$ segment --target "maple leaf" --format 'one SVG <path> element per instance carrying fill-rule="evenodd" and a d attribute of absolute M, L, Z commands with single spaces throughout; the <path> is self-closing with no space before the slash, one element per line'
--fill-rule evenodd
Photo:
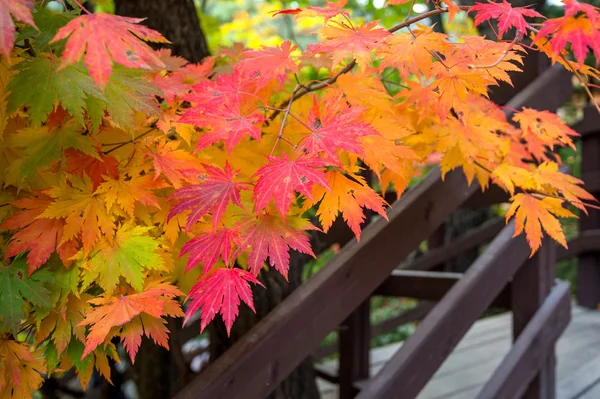
<path fill-rule="evenodd" d="M 0 397 L 4 399 L 17 399 L 33 397 L 35 393 L 41 386 L 44 381 L 43 375 L 46 374 L 47 370 L 41 351 L 37 350 L 32 352 L 29 347 L 24 343 L 2 337 L 0 340 L 0 358 L 2 361 L 2 368 L 0 368 Z"/>
<path fill-rule="evenodd" d="M 309 126 L 312 133 L 303 137 L 298 148 L 309 154 L 323 154 L 323 159 L 339 165 L 338 151 L 343 150 L 361 155 L 363 151 L 362 145 L 358 142 L 358 138 L 369 135 L 378 135 L 377 131 L 368 124 L 358 120 L 363 111 L 359 106 L 350 107 L 345 105 L 345 101 L 340 97 L 327 101 L 321 111 L 315 95 L 313 99 L 313 106 L 309 114 Z"/>
<path fill-rule="evenodd" d="M 257 276 L 268 256 L 269 263 L 287 279 L 290 258 L 289 248 L 315 257 L 310 245 L 309 237 L 303 231 L 316 228 L 307 221 L 296 217 L 289 218 L 286 223 L 276 216 L 267 213 L 256 216 L 248 215 L 236 224 L 235 229 L 242 232 L 239 244 L 240 252 L 251 248 L 248 260 L 248 269 L 253 275 Z"/>
<path fill-rule="evenodd" d="M 52 111 L 56 100 L 60 101 L 61 105 L 83 125 L 87 97 L 94 97 L 103 101 L 104 97 L 89 76 L 81 63 L 75 64 L 59 71 L 57 59 L 48 57 L 43 54 L 35 58 L 25 60 L 14 67 L 19 73 L 12 78 L 7 88 L 10 93 L 7 99 L 8 103 L 8 112 L 13 114 L 17 109 L 27 106 L 28 112 L 35 126 L 41 125 Z M 23 90 L 22 87 L 28 87 L 28 90 Z"/>
<path fill-rule="evenodd" d="M 192 239 L 184 244 L 181 250 L 181 255 L 190 253 L 189 257 L 187 261 L 186 272 L 203 262 L 203 272 L 208 273 L 219 259 L 220 256 L 228 267 L 231 260 L 232 248 L 233 244 L 239 244 L 239 232 L 234 229 L 223 228 L 210 232 L 206 232 Z"/>
<path fill-rule="evenodd" d="M 427 76 L 431 76 L 433 60 L 432 53 L 444 53 L 452 46 L 448 39 L 448 35 L 433 31 L 433 26 L 429 27 L 417 24 L 417 28 L 412 30 L 412 34 L 400 32 L 385 39 L 389 47 L 381 49 L 378 53 L 382 58 L 381 69 L 392 66 L 397 68 L 403 79 L 407 80 L 411 74 L 421 73 Z"/>
<path fill-rule="evenodd" d="M 65 172 L 82 178 L 85 174 L 92 180 L 92 189 L 95 190 L 102 182 L 106 181 L 104 176 L 108 176 L 114 179 L 119 179 L 118 162 L 115 157 L 98 152 L 92 156 L 78 150 L 72 148 L 68 148 L 63 152 L 66 162 Z"/>
<path fill-rule="evenodd" d="M 532 136 L 543 145 L 547 145 L 551 147 L 555 145 L 561 145 L 568 146 L 575 149 L 575 145 L 570 137 L 578 137 L 580 135 L 570 128 L 561 120 L 559 116 L 548 111 L 540 111 L 528 108 L 524 108 L 513 116 L 513 120 L 519 124 L 523 132 L 523 138 L 529 141 Z"/>
<path fill-rule="evenodd" d="M 556 217 L 566 218 L 575 216 L 570 211 L 562 206 L 563 200 L 548 197 L 539 199 L 530 194 L 518 193 L 511 200 L 511 205 L 506 215 L 507 222 L 511 217 L 515 216 L 515 229 L 514 238 L 525 231 L 528 242 L 531 248 L 531 258 L 541 245 L 543 236 L 542 229 L 551 237 L 567 249 L 567 243 L 559 221 Z"/>
<path fill-rule="evenodd" d="M 78 296 L 71 293 L 67 296 L 65 302 L 61 303 L 59 308 L 51 311 L 42 319 L 38 321 L 37 333 L 35 338 L 38 344 L 49 338 L 53 343 L 58 357 L 64 352 L 73 336 L 84 343 L 85 339 L 85 328 L 77 325 L 83 321 L 85 316 L 91 309 L 90 305 L 87 302 L 93 298 L 90 294 L 81 294 Z"/>
<path fill-rule="evenodd" d="M 190 302 L 186 311 L 186 316 L 184 320 L 184 325 L 187 323 L 192 315 L 201 309 L 201 333 L 214 318 L 217 313 L 220 313 L 229 334 L 234 321 L 238 314 L 238 310 L 240 303 L 240 299 L 250 307 L 254 312 L 252 293 L 249 282 L 265 287 L 250 273 L 238 268 L 219 268 L 209 275 L 204 275 L 196 285 L 191 290 L 188 296 Z"/>
<path fill-rule="evenodd" d="M 363 71 L 368 67 L 371 61 L 372 52 L 384 49 L 386 46 L 384 39 L 392 35 L 386 30 L 381 28 L 377 28 L 378 21 L 374 21 L 355 27 L 351 27 L 343 23 L 330 21 L 321 31 L 327 40 L 317 44 L 310 44 L 307 49 L 308 52 L 313 54 L 320 53 L 327 53 L 332 55 L 334 65 L 338 65 L 346 58 L 351 55 L 355 59 L 360 70 Z"/>
<path fill-rule="evenodd" d="M 165 182 L 153 180 L 152 175 L 142 175 L 138 173 L 132 173 L 132 175 L 126 174 L 121 178 L 115 179 L 105 175 L 106 182 L 102 183 L 95 192 L 98 194 L 103 194 L 106 202 L 107 210 L 110 212 L 113 205 L 117 204 L 128 216 L 134 216 L 135 207 L 136 203 L 152 206 L 156 208 L 160 208 L 157 197 L 152 190 L 157 189 L 164 188 L 168 186 Z"/>
<path fill-rule="evenodd" d="M 37 28 L 32 15 L 32 10 L 34 7 L 34 2 L 31 0 L 0 0 L 0 53 L 8 60 L 10 60 L 10 53 L 12 49 L 15 38 L 15 26 L 11 18 L 11 15 L 15 19 Z"/>
<path fill-rule="evenodd" d="M 305 17 L 312 17 L 319 16 L 324 17 L 325 22 L 338 15 L 342 15 L 348 18 L 350 17 L 349 12 L 341 9 L 347 5 L 347 0 L 339 0 L 337 1 L 326 1 L 327 7 L 309 6 L 304 9 L 300 8 L 280 10 L 273 12 L 273 17 L 280 14 L 287 15 L 291 15 L 296 14 L 296 18 Z"/>
<path fill-rule="evenodd" d="M 524 7 L 513 7 L 510 3 L 505 0 L 501 3 L 492 2 L 488 0 L 490 4 L 477 3 L 470 8 L 469 12 L 476 12 L 474 23 L 477 26 L 491 19 L 498 19 L 498 33 L 500 38 L 511 28 L 515 28 L 517 32 L 517 36 L 521 38 L 524 36 L 529 25 L 526 21 L 524 17 L 537 18 L 544 18 L 544 16 L 534 10 Z"/>
<path fill-rule="evenodd" d="M 22 129 L 6 138 L 6 145 L 22 151 L 24 156 L 19 160 L 12 163 L 9 168 L 9 173 L 17 179 L 16 184 L 23 187 L 35 174 L 40 167 L 47 166 L 49 162 L 59 159 L 67 149 L 74 149 L 100 160 L 96 146 L 89 136 L 85 135 L 83 129 L 75 119 L 67 119 L 54 129 L 47 125 L 37 128 L 31 127 Z"/>
<path fill-rule="evenodd" d="M 193 109 L 189 112 L 184 113 L 180 119 L 181 123 L 190 123 L 200 127 L 210 127 L 210 131 L 199 137 L 194 153 L 204 148 L 221 140 L 225 140 L 226 147 L 230 151 L 247 135 L 256 140 L 260 140 L 261 136 L 260 126 L 266 119 L 265 117 L 256 112 L 252 111 L 254 107 L 247 111 L 243 108 L 248 108 L 232 101 L 218 108 L 207 110 L 200 114 L 197 109 Z"/>
<path fill-rule="evenodd" d="M 191 211 L 187 218 L 186 229 L 189 229 L 204 216 L 211 212 L 213 225 L 215 228 L 222 218 L 229 203 L 231 202 L 241 207 L 240 196 L 240 191 L 249 189 L 247 184 L 235 182 L 233 180 L 239 171 L 234 172 L 228 162 L 223 170 L 210 165 L 204 165 L 207 174 L 200 176 L 201 184 L 191 185 L 178 189 L 171 197 L 171 199 L 179 200 L 173 206 L 169 212 L 168 219 L 187 210 Z"/>
<path fill-rule="evenodd" d="M 186 180 L 186 175 L 202 170 L 202 167 L 199 160 L 186 151 L 178 149 L 180 143 L 177 141 L 170 141 L 168 142 L 162 141 L 157 144 L 155 148 L 148 152 L 147 156 L 153 159 L 154 170 L 154 178 L 156 179 L 163 173 L 172 184 L 174 188 L 182 188 L 182 180 Z"/>
<path fill-rule="evenodd" d="M 361 225 L 365 219 L 362 207 L 373 210 L 383 217 L 387 220 L 387 216 L 384 207 L 386 203 L 378 194 L 367 185 L 363 177 L 352 173 L 345 174 L 338 171 L 326 171 L 328 185 L 332 189 L 329 192 L 318 186 L 314 190 L 313 194 L 317 201 L 321 200 L 316 214 L 323 227 L 324 232 L 328 231 L 340 212 L 343 218 L 354 233 L 358 241 L 360 240 L 361 230 Z M 308 204 L 303 207 L 307 208 Z"/>
<path fill-rule="evenodd" d="M 51 307 L 50 300 L 50 292 L 44 285 L 52 280 L 52 275 L 46 271 L 39 271 L 27 277 L 27 266 L 22 259 L 16 259 L 12 264 L 8 265 L 4 264 L 0 264 L 0 319 L 2 319 L 2 325 L 8 327 L 15 335 L 21 323 L 26 316 L 24 312 L 25 301 L 26 301 L 37 307 L 44 309 Z"/>
<path fill-rule="evenodd" d="M 67 266 L 73 262 L 68 259 L 76 253 L 75 244 L 71 241 L 62 242 L 65 223 L 63 219 L 54 219 L 41 218 L 40 216 L 52 202 L 52 198 L 40 192 L 37 197 L 24 198 L 13 202 L 13 206 L 24 209 L 8 219 L 0 225 L 0 229 L 17 230 L 12 236 L 5 254 L 6 259 L 28 251 L 27 257 L 28 271 L 29 276 L 46 262 L 54 251 L 58 251 L 63 264 Z"/>
<path fill-rule="evenodd" d="M 145 234 L 152 228 L 148 227 L 125 225 L 119 227 L 113 237 L 103 237 L 95 246 L 96 251 L 87 259 L 83 258 L 82 267 L 84 268 L 83 279 L 84 286 L 89 286 L 92 282 L 96 282 L 107 292 L 112 292 L 118 284 L 122 276 L 136 291 L 141 291 L 144 284 L 144 271 L 149 270 L 160 270 L 164 268 L 164 261 L 157 252 L 160 244 L 157 240 Z"/>
<path fill-rule="evenodd" d="M 49 189 L 47 193 L 55 199 L 44 211 L 39 217 L 53 219 L 65 218 L 64 234 L 60 244 L 81 235 L 84 250 L 87 254 L 98 240 L 102 233 L 110 236 L 114 230 L 114 224 L 106 210 L 104 196 L 93 191 L 91 179 L 84 174 L 83 178 L 69 176 L 66 181 L 61 181 L 59 186 Z"/>
<path fill-rule="evenodd" d="M 258 213 L 269 205 L 271 198 L 275 198 L 275 202 L 277 209 L 284 219 L 294 199 L 296 190 L 301 194 L 312 200 L 312 184 L 316 183 L 328 189 L 325 173 L 315 168 L 330 165 L 327 161 L 314 156 L 300 155 L 295 159 L 291 159 L 285 154 L 283 159 L 272 156 L 267 157 L 269 163 L 258 170 L 254 176 L 260 176 L 254 188 L 255 211 Z"/>
<path fill-rule="evenodd" d="M 588 53 L 588 46 L 594 53 L 596 58 L 600 57 L 600 32 L 597 28 L 600 19 L 600 15 L 597 8 L 589 5 L 585 6 L 574 0 L 565 0 L 565 14 L 563 17 L 546 20 L 535 37 L 535 44 L 541 47 L 548 41 L 553 54 L 553 58 L 562 53 L 568 43 L 571 43 L 571 48 L 581 68 Z M 582 15 L 577 16 L 575 15 L 582 10 Z"/>
<path fill-rule="evenodd" d="M 149 278 L 140 293 L 113 296 L 109 294 L 90 300 L 89 303 L 95 306 L 93 310 L 87 313 L 84 320 L 77 326 L 91 326 L 82 356 L 84 358 L 103 342 L 107 342 L 112 336 L 122 334 L 124 339 L 125 347 L 133 363 L 141 341 L 141 335 L 145 333 L 149 337 L 153 338 L 156 343 L 168 349 L 168 342 L 165 338 L 168 333 L 164 324 L 163 316 L 183 317 L 183 312 L 174 297 L 184 295 L 179 289 L 164 281 L 164 278 Z M 132 326 L 125 325 L 133 321 Z"/>
<path fill-rule="evenodd" d="M 292 52 L 294 52 L 298 47 L 294 45 L 289 41 L 284 41 L 280 47 L 270 47 L 264 46 L 259 50 L 251 50 L 245 52 L 241 55 L 245 58 L 235 65 L 244 75 L 249 76 L 258 75 L 257 85 L 260 87 L 266 86 L 270 81 L 275 79 L 282 85 L 287 74 L 296 73 L 298 69 L 297 65 L 290 57 Z"/>
<path fill-rule="evenodd" d="M 64 39 L 68 39 L 62 58 L 61 68 L 74 64 L 82 58 L 86 52 L 85 65 L 89 67 L 90 76 L 103 90 L 108 82 L 112 67 L 112 61 L 129 68 L 159 69 L 167 67 L 151 48 L 140 40 L 164 43 L 170 43 L 160 33 L 138 24 L 145 19 L 124 17 L 102 13 L 81 15 L 57 31 L 57 35 L 52 39 L 51 43 Z"/>

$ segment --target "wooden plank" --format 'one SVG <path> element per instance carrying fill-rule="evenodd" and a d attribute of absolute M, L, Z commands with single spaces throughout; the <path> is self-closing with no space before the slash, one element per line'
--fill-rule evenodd
<path fill-rule="evenodd" d="M 596 309 L 600 303 L 600 255 L 591 253 L 589 254 L 581 254 L 578 258 L 578 281 L 577 298 L 579 305 L 592 309 Z M 586 136 L 582 138 L 582 152 L 581 171 L 583 176 L 600 171 L 600 130 L 598 134 Z M 589 209 L 588 214 L 581 214 L 579 221 L 579 226 L 582 233 L 588 230 L 595 230 L 600 229 L 600 211 L 596 209 Z M 590 191 L 596 198 L 600 198 L 600 192 L 596 191 Z"/>
<path fill-rule="evenodd" d="M 586 391 L 581 394 L 581 396 L 578 396 L 577 399 L 596 399 L 600 398 L 600 376 L 598 380 L 597 380 L 593 386 L 589 387 Z M 567 399 L 573 399 L 571 398 L 564 398 Z"/>
<path fill-rule="evenodd" d="M 376 376 L 371 379 L 359 395 L 359 399 L 400 397 L 408 399 L 416 397 L 431 377 L 474 322 L 489 305 L 528 257 L 530 252 L 527 242 L 522 235 L 512 239 L 515 224 L 511 221 L 493 241 L 466 273 L 462 279 L 454 285 L 443 301 L 438 304 L 423 321 L 416 333 L 412 335 Z"/>
<path fill-rule="evenodd" d="M 595 385 L 600 378 L 600 356 L 598 356 L 583 365 L 578 373 L 574 374 L 569 378 L 567 378 L 560 382 L 557 389 L 557 397 L 566 399 L 575 398 L 580 394 Z"/>
<path fill-rule="evenodd" d="M 369 377 L 370 335 L 370 302 L 368 299 L 360 304 L 358 308 L 352 312 L 342 325 L 339 332 L 339 354 L 340 352 L 339 367 L 340 399 L 351 399 L 358 393 L 354 385 L 355 382 Z"/>
<path fill-rule="evenodd" d="M 511 284 L 513 324 L 513 336 L 516 341 L 545 300 L 553 285 L 556 260 L 555 244 L 549 237 L 545 237 L 542 242 L 542 246 L 531 260 L 518 270 Z M 542 399 L 555 397 L 555 367 L 554 345 L 548 348 L 549 354 L 522 397 L 522 399 Z"/>
<path fill-rule="evenodd" d="M 404 297 L 436 301 L 440 300 L 449 290 L 463 275 L 459 273 L 443 272 L 429 272 L 410 270 L 394 270 L 390 276 L 374 291 L 372 295 Z"/>
<path fill-rule="evenodd" d="M 490 220 L 478 227 L 459 237 L 452 242 L 440 248 L 437 248 L 429 251 L 419 258 L 403 267 L 401 269 L 416 270 L 430 270 L 436 267 L 466 251 L 487 242 L 492 239 L 505 227 L 506 223 L 504 217 L 499 217 Z"/>
<path fill-rule="evenodd" d="M 198 376 L 177 395 L 177 399 L 205 398 L 220 399 L 235 397 L 241 395 L 248 399 L 265 397 L 310 353 L 327 334 L 344 320 L 391 272 L 399 263 L 440 225 L 450 213 L 479 188 L 477 184 L 468 185 L 461 170 L 448 174 L 442 183 L 440 171 L 436 167 L 423 181 L 394 204 L 388 214 L 389 222 L 382 218 L 369 225 L 363 232 L 360 243 L 353 240 L 325 267 L 297 289 L 205 371 Z M 406 226 L 411 226 L 411 234 L 406 236 Z"/>
<path fill-rule="evenodd" d="M 370 337 L 373 338 L 397 328 L 402 325 L 415 321 L 419 321 L 423 319 L 435 305 L 435 303 L 427 301 L 422 301 L 414 308 L 403 312 L 397 316 L 377 324 L 371 327 Z M 338 352 L 338 348 L 337 341 L 326 346 L 320 347 L 313 353 L 313 358 L 319 360 Z"/>
<path fill-rule="evenodd" d="M 545 363 L 549 354 L 558 339 L 567 326 L 570 320 L 570 290 L 567 282 L 559 282 L 552 291 L 519 336 L 510 351 L 493 374 L 492 378 L 488 381 L 478 395 L 477 399 L 508 399 L 521 398 L 528 388 L 530 382 L 534 380 L 536 374 Z M 550 398 L 554 396 L 546 396 Z"/>
<path fill-rule="evenodd" d="M 557 248 L 557 259 L 558 261 L 583 255 L 593 255 L 593 253 L 600 253 L 600 229 L 593 229 L 580 232 L 578 236 L 568 242 L 568 250 L 561 246 Z"/>

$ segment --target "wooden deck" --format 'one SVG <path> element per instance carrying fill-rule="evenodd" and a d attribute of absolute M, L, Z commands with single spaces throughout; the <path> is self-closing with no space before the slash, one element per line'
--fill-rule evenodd
<path fill-rule="evenodd" d="M 418 397 L 418 399 L 473 399 L 490 376 L 510 347 L 511 341 L 511 316 L 509 312 L 476 322 Z M 600 312 L 592 311 L 575 306 L 572 310 L 572 321 L 558 342 L 556 350 L 557 356 L 557 399 L 600 399 Z M 375 375 L 402 344 L 393 344 L 371 350 L 370 369 L 371 376 Z M 337 386 L 319 378 L 318 383 L 324 399 L 334 399 L 338 397 Z M 337 374 L 337 361 L 330 361 L 318 365 L 318 368 Z"/>

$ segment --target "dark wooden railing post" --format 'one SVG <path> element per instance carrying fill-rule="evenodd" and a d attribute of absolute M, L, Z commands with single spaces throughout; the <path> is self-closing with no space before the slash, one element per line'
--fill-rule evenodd
<path fill-rule="evenodd" d="M 369 378 L 370 350 L 370 302 L 368 298 L 354 311 L 346 318 L 339 331 L 339 379 L 340 399 L 350 399 L 355 397 L 358 392 L 355 387 L 354 382 Z"/>
<path fill-rule="evenodd" d="M 578 271 L 577 300 L 579 305 L 591 309 L 597 309 L 600 302 L 600 254 L 596 253 L 584 253 L 578 257 Z M 582 157 L 581 170 L 584 187 L 588 189 L 596 198 L 600 198 L 600 131 L 582 136 Z M 600 229 L 600 211 L 596 209 L 589 209 L 588 215 L 581 213 L 579 223 L 580 233 L 590 230 Z"/>
<path fill-rule="evenodd" d="M 535 256 L 519 269 L 511 283 L 511 302 L 513 314 L 513 335 L 514 341 L 518 338 L 550 292 L 554 283 L 554 276 L 556 253 L 555 243 L 550 239 L 546 238 Z M 555 395 L 555 368 L 556 362 L 553 348 L 540 370 L 523 395 L 523 399 L 553 399 Z"/>

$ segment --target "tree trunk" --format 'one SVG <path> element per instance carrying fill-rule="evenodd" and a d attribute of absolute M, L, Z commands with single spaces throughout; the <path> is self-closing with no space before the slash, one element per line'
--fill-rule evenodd
<path fill-rule="evenodd" d="M 305 255 L 292 251 L 290 261 L 289 282 L 286 282 L 282 275 L 272 268 L 262 271 L 259 276 L 259 280 L 265 285 L 266 289 L 259 286 L 253 285 L 253 296 L 256 313 L 252 312 L 246 305 L 241 305 L 239 315 L 232 328 L 230 336 L 228 338 L 225 326 L 221 319 L 217 317 L 208 327 L 210 338 L 210 357 L 212 362 L 221 355 L 238 340 L 252 327 L 280 303 L 296 288 L 301 284 L 302 267 L 310 258 Z M 268 399 L 314 399 L 319 398 L 319 393 L 317 388 L 311 359 L 306 359 L 269 395 Z"/>
<path fill-rule="evenodd" d="M 171 41 L 170 45 L 160 45 L 172 49 L 172 54 L 180 56 L 193 63 L 197 63 L 209 55 L 209 51 L 204 33 L 203 33 L 193 0 L 115 0 L 115 14 L 123 16 L 141 18 L 148 18 L 142 23 L 151 28 L 158 31 Z"/>

